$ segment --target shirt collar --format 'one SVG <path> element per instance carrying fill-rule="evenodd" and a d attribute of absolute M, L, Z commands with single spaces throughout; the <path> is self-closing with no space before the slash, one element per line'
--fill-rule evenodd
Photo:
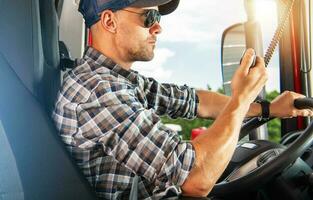
<path fill-rule="evenodd" d="M 97 50 L 92 47 L 87 47 L 85 51 L 83 59 L 87 60 L 91 60 L 90 59 L 96 63 L 96 65 L 92 66 L 91 69 L 93 71 L 101 67 L 105 67 L 111 70 L 127 79 L 133 83 L 137 83 L 138 82 L 137 80 L 138 72 L 130 69 L 131 70 L 127 70 L 113 61 L 112 59 L 107 57 Z"/>

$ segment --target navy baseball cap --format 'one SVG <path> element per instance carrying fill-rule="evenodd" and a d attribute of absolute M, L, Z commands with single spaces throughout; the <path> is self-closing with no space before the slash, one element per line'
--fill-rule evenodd
<path fill-rule="evenodd" d="M 136 7 L 149 7 L 158 6 L 160 14 L 163 15 L 169 14 L 175 10 L 178 6 L 179 2 L 179 0 L 80 0 L 79 7 L 79 12 L 81 12 L 85 20 L 85 25 L 89 28 L 99 20 L 100 18 L 99 14 L 103 11 L 107 9 L 114 11 L 116 11 L 124 8 L 129 6 Z"/>

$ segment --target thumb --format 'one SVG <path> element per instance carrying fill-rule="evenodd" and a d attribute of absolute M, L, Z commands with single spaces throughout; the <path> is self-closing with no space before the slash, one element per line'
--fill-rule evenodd
<path fill-rule="evenodd" d="M 250 48 L 246 50 L 242 58 L 240 66 L 241 70 L 246 74 L 248 74 L 250 68 L 253 63 L 254 60 L 256 56 L 255 55 L 255 51 L 251 48 Z"/>

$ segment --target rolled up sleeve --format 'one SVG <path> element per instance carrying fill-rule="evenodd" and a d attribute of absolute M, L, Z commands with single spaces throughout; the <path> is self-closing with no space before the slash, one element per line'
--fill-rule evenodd
<path fill-rule="evenodd" d="M 148 104 L 148 108 L 153 108 L 157 114 L 162 115 L 166 114 L 172 118 L 176 118 L 180 117 L 184 118 L 191 119 L 195 118 L 197 114 L 197 109 L 199 102 L 197 94 L 195 89 L 187 86 L 186 85 L 182 86 L 178 86 L 174 84 L 159 83 L 155 80 L 153 78 L 149 78 L 141 77 L 141 81 L 142 89 L 145 93 Z"/>

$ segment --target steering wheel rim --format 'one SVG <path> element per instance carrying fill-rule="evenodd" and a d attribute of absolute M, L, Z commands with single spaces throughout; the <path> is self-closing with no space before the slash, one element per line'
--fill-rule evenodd
<path fill-rule="evenodd" d="M 258 167 L 249 173 L 237 179 L 227 182 L 223 181 L 214 185 L 210 195 L 214 195 L 219 196 L 235 192 L 242 191 L 252 186 L 256 186 L 264 183 L 272 177 L 280 172 L 286 168 L 305 152 L 305 150 L 310 147 L 310 146 L 313 141 L 313 120 L 309 125 L 297 139 L 281 153 L 277 157 Z M 313 108 L 313 98 L 302 98 L 300 99 L 296 99 L 294 103 L 295 107 L 299 109 L 309 108 Z M 248 122 L 255 120 L 253 119 Z M 254 126 L 249 125 L 253 128 Z M 265 123 L 269 121 L 268 119 Z"/>

